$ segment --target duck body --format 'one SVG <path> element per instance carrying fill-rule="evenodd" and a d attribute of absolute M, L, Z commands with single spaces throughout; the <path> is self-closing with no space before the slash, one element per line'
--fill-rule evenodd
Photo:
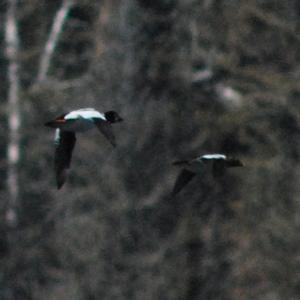
<path fill-rule="evenodd" d="M 224 175 L 227 168 L 234 167 L 239 167 L 244 165 L 239 159 L 230 158 L 223 154 L 215 153 L 217 154 L 206 154 L 189 160 L 185 160 L 175 161 L 172 165 L 183 166 L 184 168 L 179 174 L 175 182 L 172 194 L 173 196 L 180 192 L 183 187 L 197 174 L 203 169 L 204 165 L 212 164 L 212 173 L 214 178 L 216 178 Z"/>
<path fill-rule="evenodd" d="M 45 125 L 54 128 L 59 128 L 65 131 L 80 132 L 84 132 L 94 128 L 97 122 L 107 122 L 105 115 L 99 112 L 92 108 L 85 108 L 69 112 L 58 117 L 54 120 L 46 123 Z"/>
<path fill-rule="evenodd" d="M 67 119 L 67 121 L 66 122 L 62 124 L 58 124 L 58 127 L 55 128 L 60 128 L 61 130 L 68 131 L 77 132 L 75 133 L 85 132 L 94 128 L 95 126 L 95 124 L 93 120 L 91 119 L 78 118 L 76 119 Z"/>
<path fill-rule="evenodd" d="M 59 190 L 67 179 L 67 172 L 70 167 L 72 154 L 76 141 L 76 132 L 84 132 L 96 127 L 108 140 L 112 146 L 116 146 L 115 137 L 110 124 L 121 122 L 122 118 L 114 111 L 105 112 L 104 114 L 99 112 L 92 108 L 85 108 L 72 111 L 61 115 L 55 119 L 46 123 L 45 126 L 56 129 L 54 141 L 56 147 L 55 150 L 55 160 L 54 158 L 57 187 Z"/>

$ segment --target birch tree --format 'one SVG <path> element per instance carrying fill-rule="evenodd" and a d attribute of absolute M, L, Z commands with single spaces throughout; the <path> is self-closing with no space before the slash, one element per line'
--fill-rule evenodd
<path fill-rule="evenodd" d="M 17 12 L 18 0 L 8 0 L 8 4 L 5 23 L 5 52 L 8 63 L 8 69 L 7 74 L 8 80 L 7 105 L 8 121 L 8 135 L 7 158 L 8 165 L 7 172 L 7 179 L 8 199 L 6 215 L 6 221 L 11 226 L 17 224 L 17 205 L 19 194 L 19 183 L 18 164 L 20 156 L 20 128 L 21 124 L 20 103 L 19 95 L 20 93 L 20 51 L 19 46 L 20 42 L 20 38 L 18 31 Z M 50 32 L 41 55 L 38 70 L 36 82 L 41 82 L 46 80 L 53 56 L 65 23 L 67 19 L 70 10 L 73 4 L 73 0 L 64 0 L 54 17 Z"/>
<path fill-rule="evenodd" d="M 61 6 L 55 15 L 50 33 L 45 45 L 44 50 L 42 54 L 40 59 L 38 73 L 37 78 L 37 82 L 41 82 L 45 80 L 50 67 L 52 58 L 64 26 L 71 8 L 73 4 L 73 0 L 64 0 Z"/>
<path fill-rule="evenodd" d="M 17 213 L 16 211 L 19 194 L 18 171 L 18 165 L 20 154 L 20 135 L 19 131 L 20 125 L 20 121 L 19 92 L 20 88 L 19 67 L 18 54 L 19 56 L 19 42 L 17 18 L 16 16 L 17 12 L 17 0 L 9 0 L 8 5 L 5 24 L 5 31 L 6 55 L 8 62 L 8 96 L 8 135 L 7 158 L 7 162 L 8 168 L 7 172 L 8 204 L 6 214 L 6 220 L 9 226 L 13 226 L 17 224 Z"/>

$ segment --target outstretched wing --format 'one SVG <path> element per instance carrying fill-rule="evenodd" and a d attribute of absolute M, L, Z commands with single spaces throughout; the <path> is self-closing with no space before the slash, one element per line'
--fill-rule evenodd
<path fill-rule="evenodd" d="M 55 170 L 56 176 L 57 188 L 60 189 L 66 180 L 67 175 L 67 171 L 70 167 L 72 155 L 72 152 L 74 148 L 76 140 L 75 133 L 73 132 L 66 131 L 62 131 L 59 129 L 57 129 L 55 142 L 56 146 L 55 153 Z"/>
<path fill-rule="evenodd" d="M 114 134 L 110 123 L 107 122 L 102 120 L 98 120 L 94 122 L 96 123 L 95 124 L 100 131 L 109 141 L 112 145 L 114 147 L 116 147 L 116 143 Z"/>
<path fill-rule="evenodd" d="M 172 192 L 172 196 L 174 196 L 181 191 L 184 186 L 188 184 L 192 178 L 197 174 L 193 172 L 186 169 L 183 169 L 179 174 L 175 182 L 174 187 Z"/>
<path fill-rule="evenodd" d="M 215 178 L 223 176 L 225 174 L 226 166 L 226 161 L 222 159 L 215 159 L 213 162 L 212 169 L 213 175 Z"/>

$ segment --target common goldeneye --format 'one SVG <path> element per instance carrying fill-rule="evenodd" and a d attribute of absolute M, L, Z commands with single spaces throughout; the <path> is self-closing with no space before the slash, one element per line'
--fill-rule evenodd
<path fill-rule="evenodd" d="M 230 158 L 223 154 L 207 154 L 188 160 L 182 160 L 173 162 L 173 165 L 186 166 L 179 174 L 175 182 L 174 187 L 172 193 L 173 196 L 180 192 L 185 185 L 198 173 L 200 169 L 202 164 L 207 164 L 212 163 L 212 171 L 214 177 L 218 177 L 223 176 L 227 168 L 234 167 L 239 167 L 244 165 L 239 159 Z"/>
<path fill-rule="evenodd" d="M 119 122 L 123 120 L 115 111 L 108 111 L 103 114 L 92 108 L 85 108 L 72 111 L 61 115 L 54 120 L 45 123 L 45 126 L 56 128 L 55 137 L 55 169 L 57 185 L 57 188 L 60 189 L 66 180 L 67 174 L 67 170 L 70 166 L 72 155 L 76 140 L 75 132 L 84 132 L 93 128 L 96 126 L 115 148 L 116 144 L 115 137 L 112 131 L 111 124 Z"/>

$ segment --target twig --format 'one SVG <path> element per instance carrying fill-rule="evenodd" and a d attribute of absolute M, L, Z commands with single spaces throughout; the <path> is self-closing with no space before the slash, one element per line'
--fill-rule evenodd
<path fill-rule="evenodd" d="M 41 82 L 45 80 L 47 76 L 52 58 L 59 39 L 59 37 L 63 30 L 63 27 L 66 21 L 71 8 L 73 4 L 73 0 L 64 0 L 60 8 L 57 12 L 53 21 L 52 27 L 47 41 L 43 52 L 41 56 L 38 72 L 37 78 L 37 82 Z"/>

